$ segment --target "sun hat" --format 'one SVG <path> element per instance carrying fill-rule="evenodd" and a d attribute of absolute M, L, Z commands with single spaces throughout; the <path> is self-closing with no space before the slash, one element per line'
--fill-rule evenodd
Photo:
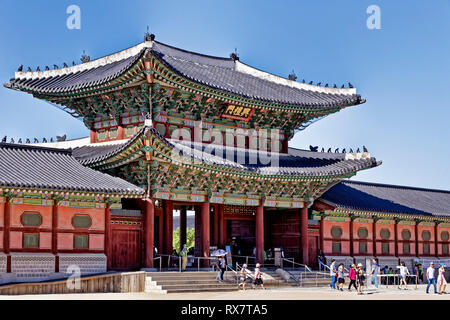
<path fill-rule="evenodd" d="M 358 263 L 358 267 L 362 267 L 363 266 L 362 263 Z"/>
<path fill-rule="evenodd" d="M 260 263 L 258 263 L 257 262 L 256 267 L 260 267 Z"/>
<path fill-rule="evenodd" d="M 434 265 L 433 260 L 432 262 L 431 260 L 430 265 Z"/>
<path fill-rule="evenodd" d="M 444 263 L 440 263 L 440 266 L 444 266 Z"/>
<path fill-rule="evenodd" d="M 243 266 L 243 268 L 247 268 L 247 264 L 243 264 L 242 268 Z"/>

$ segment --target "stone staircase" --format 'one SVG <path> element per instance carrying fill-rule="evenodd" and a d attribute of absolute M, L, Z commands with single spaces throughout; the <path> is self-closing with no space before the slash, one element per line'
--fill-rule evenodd
<path fill-rule="evenodd" d="M 287 281 L 280 273 L 275 270 L 265 270 L 264 273 L 268 278 L 269 276 L 274 280 L 272 286 L 281 286 L 304 287 L 325 287 L 329 286 L 330 282 L 330 277 L 316 272 L 307 272 L 301 271 L 287 270 L 289 277 Z M 298 281 L 295 280 L 291 277 L 295 277 Z M 264 282 L 264 276 L 263 279 Z"/>
<path fill-rule="evenodd" d="M 191 292 L 220 291 L 234 291 L 238 290 L 236 279 L 230 275 L 225 274 L 225 282 L 220 283 L 216 280 L 217 272 L 203 271 L 198 272 L 147 272 L 145 288 L 145 292 L 173 293 L 176 292 Z"/>

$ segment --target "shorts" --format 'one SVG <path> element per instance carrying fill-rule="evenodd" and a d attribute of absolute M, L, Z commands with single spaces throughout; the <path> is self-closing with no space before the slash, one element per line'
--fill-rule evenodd
<path fill-rule="evenodd" d="M 256 285 L 260 285 L 263 284 L 263 280 L 261 278 L 257 278 L 254 280 L 254 284 Z"/>
<path fill-rule="evenodd" d="M 246 278 L 242 276 L 239 278 L 240 283 L 245 283 Z"/>
<path fill-rule="evenodd" d="M 338 278 L 338 283 L 341 283 L 339 284 L 343 283 L 342 284 L 345 283 L 345 279 L 343 278 Z"/>

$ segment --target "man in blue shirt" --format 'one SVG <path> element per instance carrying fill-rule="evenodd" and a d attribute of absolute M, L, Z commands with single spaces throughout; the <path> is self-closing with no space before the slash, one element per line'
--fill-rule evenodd
<path fill-rule="evenodd" d="M 372 269 L 370 274 L 372 277 L 372 283 L 377 289 L 379 285 L 378 282 L 378 276 L 380 268 L 379 267 L 378 260 L 377 258 L 373 258 L 373 262 Z"/>
<path fill-rule="evenodd" d="M 333 259 L 331 264 L 330 267 L 330 271 L 331 281 L 330 286 L 332 289 L 336 289 L 335 283 L 336 281 L 336 276 L 337 272 L 336 263 L 335 259 Z"/>

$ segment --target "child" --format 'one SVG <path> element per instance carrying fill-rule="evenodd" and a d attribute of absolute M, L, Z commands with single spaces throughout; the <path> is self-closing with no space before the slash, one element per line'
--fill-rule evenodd
<path fill-rule="evenodd" d="M 245 292 L 245 287 L 247 275 L 246 273 L 247 271 L 247 264 L 244 264 L 241 269 L 239 273 L 239 289 L 242 285 L 242 287 Z"/>
<path fill-rule="evenodd" d="M 437 281 L 439 286 L 439 294 L 446 294 L 446 285 L 447 283 L 444 275 L 445 273 L 445 268 L 444 263 L 441 263 L 439 268 L 438 270 L 439 272 Z"/>
<path fill-rule="evenodd" d="M 404 262 L 401 262 L 401 265 L 396 267 L 401 270 L 400 271 L 399 275 L 400 283 L 399 289 L 402 289 L 404 284 L 404 290 L 407 290 L 407 285 L 406 278 L 408 274 L 409 276 L 409 271 Z"/>
<path fill-rule="evenodd" d="M 261 288 L 264 289 L 265 289 L 263 285 L 263 281 L 261 276 L 260 265 L 258 262 L 256 265 L 255 272 L 254 281 L 253 285 L 254 284 L 253 288 L 257 285 L 261 285 Z"/>
<path fill-rule="evenodd" d="M 357 273 L 358 289 L 358 293 L 356 294 L 361 295 L 365 294 L 363 292 L 365 277 L 365 273 L 363 269 L 362 268 L 363 265 L 360 262 L 358 265 Z"/>

